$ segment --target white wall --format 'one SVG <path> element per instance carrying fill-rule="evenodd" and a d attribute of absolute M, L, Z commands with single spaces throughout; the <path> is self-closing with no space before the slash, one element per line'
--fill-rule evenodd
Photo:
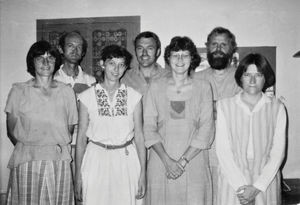
<path fill-rule="evenodd" d="M 167 45 L 172 37 L 176 35 L 185 35 L 191 37 L 198 46 L 204 46 L 207 35 L 215 26 L 223 26 L 228 28 L 236 35 L 239 46 L 277 46 L 277 94 L 284 97 L 289 114 L 289 142 L 288 159 L 284 169 L 284 177 L 289 178 L 296 177 L 300 178 L 300 153 L 300 149 L 296 148 L 300 146 L 300 107 L 298 103 L 299 98 L 300 58 L 292 58 L 293 54 L 300 49 L 300 1 L 296 0 L 213 0 L 188 0 L 184 1 L 170 0 L 126 0 L 54 0 L 50 1 L 36 0 L 0 0 L 0 112 L 1 121 L 0 128 L 1 132 L 0 143 L 0 192 L 6 191 L 8 176 L 7 163 L 13 148 L 6 136 L 5 116 L 4 109 L 8 92 L 13 82 L 24 81 L 30 77 L 26 72 L 25 57 L 30 46 L 36 39 L 36 19 L 115 16 L 124 16 L 141 15 L 141 29 L 154 31 L 161 39 L 163 48 Z M 162 56 L 158 61 L 164 65 Z"/>

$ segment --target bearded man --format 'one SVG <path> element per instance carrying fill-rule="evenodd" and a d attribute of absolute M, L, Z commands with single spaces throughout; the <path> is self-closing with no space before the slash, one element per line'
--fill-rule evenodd
<path fill-rule="evenodd" d="M 204 70 L 196 73 L 195 77 L 209 81 L 211 85 L 213 93 L 214 107 L 214 115 L 216 120 L 216 102 L 221 99 L 233 96 L 238 93 L 241 89 L 236 83 L 234 76 L 235 75 L 236 67 L 231 64 L 233 56 L 237 49 L 237 46 L 234 34 L 231 33 L 228 29 L 221 27 L 215 27 L 210 33 L 207 38 L 206 46 L 207 50 L 207 58 L 210 68 Z M 212 174 L 213 190 L 213 204 L 216 204 L 217 188 L 218 170 L 217 172 L 218 163 L 215 151 L 215 144 L 214 142 L 210 150 L 209 155 L 210 166 Z"/>

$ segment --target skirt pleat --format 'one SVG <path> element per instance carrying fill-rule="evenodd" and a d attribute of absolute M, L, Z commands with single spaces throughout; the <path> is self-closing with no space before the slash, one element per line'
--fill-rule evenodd
<path fill-rule="evenodd" d="M 74 205 L 74 196 L 73 183 L 70 162 L 68 161 L 30 161 L 11 169 L 8 190 L 7 204 L 10 205 Z"/>

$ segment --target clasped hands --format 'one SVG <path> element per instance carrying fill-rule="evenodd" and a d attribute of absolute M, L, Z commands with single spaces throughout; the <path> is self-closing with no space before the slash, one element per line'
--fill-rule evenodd
<path fill-rule="evenodd" d="M 166 175 L 168 179 L 172 179 L 174 180 L 178 178 L 182 175 L 185 170 L 185 168 L 186 164 L 182 158 L 181 158 L 178 160 L 177 161 L 169 157 L 165 164 L 166 171 Z"/>
<path fill-rule="evenodd" d="M 241 205 L 253 204 L 255 198 L 260 191 L 260 190 L 255 187 L 252 185 L 246 185 L 239 187 L 239 189 L 237 191 L 237 196 L 239 200 Z"/>

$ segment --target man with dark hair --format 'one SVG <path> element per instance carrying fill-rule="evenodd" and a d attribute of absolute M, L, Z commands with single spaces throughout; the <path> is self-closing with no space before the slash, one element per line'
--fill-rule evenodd
<path fill-rule="evenodd" d="M 85 55 L 87 50 L 87 43 L 81 34 L 77 31 L 71 31 L 73 32 L 66 33 L 60 37 L 59 44 L 59 50 L 63 57 L 63 63 L 60 68 L 56 73 L 54 79 L 65 83 L 71 85 L 75 92 L 77 94 L 81 92 L 91 86 L 91 84 L 95 83 L 95 78 L 82 70 L 80 63 Z"/>
<path fill-rule="evenodd" d="M 238 93 L 241 89 L 236 83 L 234 76 L 236 69 L 236 67 L 232 65 L 233 54 L 237 51 L 237 45 L 234 34 L 227 29 L 222 27 L 215 27 L 210 33 L 207 38 L 206 46 L 207 50 L 207 59 L 210 66 L 211 67 L 199 72 L 195 74 L 196 78 L 204 79 L 210 82 L 212 89 L 213 93 L 214 109 L 214 115 L 216 120 L 216 101 L 224 98 L 231 97 Z M 209 153 L 209 157 L 213 183 L 213 204 L 216 204 L 217 188 L 217 182 L 218 176 L 217 169 L 218 163 L 215 151 L 215 143 L 213 143 L 212 147 Z"/>
<path fill-rule="evenodd" d="M 145 94 L 148 89 L 149 84 L 152 80 L 161 76 L 167 71 L 158 64 L 156 62 L 161 53 L 161 43 L 157 35 L 150 31 L 145 31 L 136 36 L 135 41 L 134 39 L 135 52 L 138 63 L 138 65 L 127 71 L 121 80 L 124 83 L 132 87 L 143 95 Z"/>

